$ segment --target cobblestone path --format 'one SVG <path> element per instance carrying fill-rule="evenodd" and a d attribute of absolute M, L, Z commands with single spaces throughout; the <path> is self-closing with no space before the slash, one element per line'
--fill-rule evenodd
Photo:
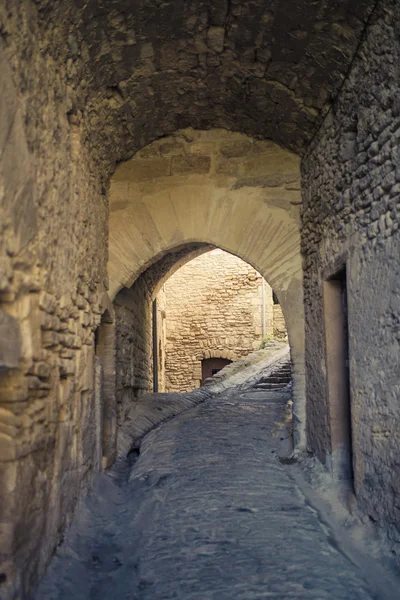
<path fill-rule="evenodd" d="M 375 598 L 356 567 L 337 548 L 328 529 L 321 524 L 317 513 L 308 503 L 288 473 L 287 467 L 278 461 L 275 450 L 287 398 L 283 393 L 250 391 L 244 394 L 226 394 L 208 401 L 164 424 L 145 437 L 138 460 L 129 466 L 134 456 L 116 466 L 110 473 L 97 475 L 93 490 L 76 514 L 74 523 L 51 565 L 36 597 L 40 600 L 202 600 L 315 599 L 354 600 Z"/>

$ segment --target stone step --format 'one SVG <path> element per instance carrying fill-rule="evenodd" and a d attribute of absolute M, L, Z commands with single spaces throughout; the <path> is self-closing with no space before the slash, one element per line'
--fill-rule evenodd
<path fill-rule="evenodd" d="M 262 378 L 258 381 L 262 383 L 267 382 L 274 382 L 289 381 L 291 380 L 291 376 L 287 376 L 273 375 L 275 376 L 265 377 Z"/>
<path fill-rule="evenodd" d="M 261 383 L 268 382 L 287 382 L 291 380 L 291 376 L 282 376 L 274 375 L 274 376 L 262 378 L 260 380 Z"/>
<path fill-rule="evenodd" d="M 253 387 L 256 389 L 264 389 L 262 390 L 271 389 L 281 389 L 284 387 L 286 387 L 287 383 L 286 384 L 278 383 L 264 383 L 262 384 L 257 384 Z"/>
<path fill-rule="evenodd" d="M 283 389 L 291 382 L 292 378 L 291 368 L 289 363 L 286 363 L 278 368 L 268 376 L 261 377 L 259 381 L 254 385 L 254 389 L 267 391 Z"/>

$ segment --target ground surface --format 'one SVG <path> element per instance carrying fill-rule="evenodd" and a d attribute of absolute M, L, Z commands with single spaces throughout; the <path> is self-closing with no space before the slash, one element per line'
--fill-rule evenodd
<path fill-rule="evenodd" d="M 351 600 L 376 598 L 356 566 L 338 550 L 333 537 L 290 476 L 288 467 L 279 461 L 276 454 L 288 393 L 250 390 L 228 391 L 191 409 L 160 426 L 145 437 L 138 459 L 133 453 L 128 459 L 121 460 L 106 474 L 98 475 L 91 493 L 77 511 L 74 523 L 51 565 L 37 595 L 36 600 L 173 600 L 233 600 L 280 599 Z"/>

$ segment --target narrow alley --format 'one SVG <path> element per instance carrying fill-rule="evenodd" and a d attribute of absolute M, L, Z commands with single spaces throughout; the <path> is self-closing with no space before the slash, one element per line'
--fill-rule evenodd
<path fill-rule="evenodd" d="M 262 381 L 249 387 L 236 387 L 214 397 L 155 428 L 143 439 L 139 453 L 132 452 L 124 460 L 118 460 L 109 471 L 97 474 L 91 492 L 78 508 L 72 525 L 50 566 L 37 595 L 37 600 L 98 600 L 102 599 L 159 600 L 175 599 L 196 600 L 314 599 L 323 600 L 364 600 L 383 597 L 364 579 L 365 575 L 339 549 L 332 534 L 294 481 L 288 465 L 278 459 L 277 452 L 290 398 L 290 387 L 271 389 Z"/>
<path fill-rule="evenodd" d="M 0 0 L 0 600 L 329 600 L 400 600 L 400 0 Z M 238 362 L 265 350 L 290 362 L 291 385 L 281 387 L 278 380 L 240 378 Z M 223 370 L 232 369 L 229 386 L 220 377 Z"/>

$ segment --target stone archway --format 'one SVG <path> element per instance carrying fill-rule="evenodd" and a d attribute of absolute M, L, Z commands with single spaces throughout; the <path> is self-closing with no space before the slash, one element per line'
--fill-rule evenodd
<path fill-rule="evenodd" d="M 128 161 L 118 166 L 111 182 L 110 199 L 109 264 L 110 294 L 113 299 L 122 287 L 130 287 L 140 274 L 166 254 L 178 247 L 199 242 L 219 247 L 245 260 L 261 273 L 275 291 L 280 301 L 287 325 L 293 364 L 295 429 L 297 445 L 304 445 L 304 331 L 302 269 L 299 232 L 300 176 L 298 156 L 269 141 L 256 141 L 247 136 L 222 130 L 200 131 L 188 129 L 152 143 Z"/>

